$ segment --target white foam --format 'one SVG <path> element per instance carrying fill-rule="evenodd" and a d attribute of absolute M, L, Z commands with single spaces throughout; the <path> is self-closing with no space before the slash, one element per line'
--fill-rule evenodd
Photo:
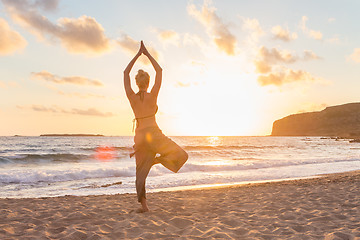
<path fill-rule="evenodd" d="M 135 176 L 135 166 L 131 167 L 119 168 L 115 168 L 111 166 L 107 167 L 103 167 L 99 166 L 98 168 L 85 168 L 75 167 L 63 169 L 43 168 L 19 168 L 15 170 L 10 171 L 6 171 L 5 169 L 0 170 L 0 183 L 27 183 L 50 182 L 48 183 L 56 182 L 69 181 L 87 179 L 97 178 L 120 177 L 130 177 Z"/>

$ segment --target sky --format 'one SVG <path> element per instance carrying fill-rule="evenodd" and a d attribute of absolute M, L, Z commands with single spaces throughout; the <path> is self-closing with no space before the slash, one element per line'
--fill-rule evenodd
<path fill-rule="evenodd" d="M 0 136 L 23 135 L 33 136 L 52 133 L 77 133 L 100 134 L 112 136 L 131 136 L 133 114 L 123 88 L 123 71 L 138 49 L 140 40 L 144 41 L 151 54 L 156 58 L 163 69 L 163 81 L 158 100 L 157 123 L 166 135 L 239 136 L 270 135 L 273 121 L 288 115 L 310 111 L 319 111 L 329 106 L 359 101 L 360 51 L 359 0 L 334 1 L 330 0 L 308 1 L 254 0 L 214 0 L 210 1 L 182 0 L 170 1 L 162 0 L 146 1 L 112 0 L 101 1 L 89 0 L 0 0 Z M 133 79 L 138 69 L 145 69 L 151 75 L 150 88 L 153 83 L 155 72 L 146 57 L 142 56 L 136 63 L 131 73 L 133 90 L 138 91 Z"/>

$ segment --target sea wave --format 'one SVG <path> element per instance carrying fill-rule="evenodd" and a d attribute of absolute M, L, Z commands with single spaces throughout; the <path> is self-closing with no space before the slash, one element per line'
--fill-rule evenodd
<path fill-rule="evenodd" d="M 215 172 L 238 171 L 254 169 L 279 168 L 279 167 L 294 166 L 314 164 L 330 163 L 339 162 L 358 162 L 360 158 L 325 158 L 321 159 L 317 158 L 318 159 L 306 159 L 297 161 L 285 160 L 274 160 L 276 159 L 269 160 L 255 161 L 251 160 L 247 161 L 237 161 L 232 164 L 222 164 L 221 161 L 214 161 L 214 164 L 190 163 L 186 163 L 179 172 L 194 172 L 198 171 L 203 172 Z"/>
<path fill-rule="evenodd" d="M 15 184 L 24 183 L 29 184 L 43 182 L 47 183 L 77 180 L 89 179 L 100 178 L 123 177 L 131 177 L 135 176 L 135 166 L 131 167 L 123 168 L 116 168 L 112 167 L 107 168 L 85 169 L 80 168 L 64 169 L 24 169 L 13 170 L 9 172 L 4 171 L 0 172 L 0 183 L 5 184 Z"/>
<path fill-rule="evenodd" d="M 98 156 L 96 153 L 83 154 L 61 153 L 57 153 L 51 154 L 45 153 L 47 154 L 18 154 L 10 156 L 0 157 L 0 164 L 14 164 L 18 163 L 23 164 L 49 163 L 74 162 L 79 162 L 89 160 L 89 161 L 93 160 L 97 160 Z M 113 160 L 122 159 L 129 154 L 126 152 L 114 152 L 105 160 Z M 107 154 L 106 152 L 103 154 Z"/>
<path fill-rule="evenodd" d="M 116 146 L 114 147 L 107 147 L 110 149 L 116 151 L 114 150 L 119 151 L 133 151 L 133 147 L 120 146 Z M 81 150 L 94 152 L 100 150 L 98 149 L 102 147 L 101 146 L 97 146 L 95 147 L 85 147 L 81 148 Z"/>
<path fill-rule="evenodd" d="M 51 168 L 19 168 L 9 171 L 4 169 L 0 171 L 0 183 L 4 184 L 21 183 L 31 184 L 32 183 L 46 182 L 46 183 L 76 180 L 101 178 L 124 177 L 135 177 L 135 164 L 130 166 L 124 167 L 120 165 L 109 164 L 109 165 L 96 165 L 89 166 L 86 164 L 81 164 L 81 165 L 63 169 Z M 238 161 L 232 164 L 223 164 L 220 162 L 213 164 L 198 162 L 189 162 L 184 165 L 179 172 L 179 174 L 183 173 L 210 172 L 224 172 L 239 171 L 257 169 L 276 168 L 289 166 L 293 166 L 328 163 L 335 162 L 344 162 L 359 161 L 359 158 L 349 159 L 335 159 L 310 159 L 302 161 L 292 161 L 280 160 L 276 161 L 272 160 L 264 161 Z M 151 168 L 150 176 L 162 176 L 170 173 L 170 171 L 159 164 Z"/>
<path fill-rule="evenodd" d="M 209 145 L 186 145 L 181 147 L 187 151 L 196 151 L 223 150 L 232 150 L 253 149 L 265 149 L 276 148 L 280 148 L 283 146 L 278 146 L 274 145 L 266 146 L 245 145 L 215 145 L 217 146 Z M 110 149 L 118 151 L 125 151 L 130 152 L 128 151 L 133 151 L 133 147 L 125 146 L 117 146 L 113 147 L 107 147 Z M 97 146 L 95 147 L 84 147 L 80 149 L 86 151 L 91 151 L 93 152 L 98 150 L 102 146 Z"/>
<path fill-rule="evenodd" d="M 12 160 L 5 157 L 0 157 L 0 163 L 4 164 L 9 163 L 14 163 L 14 161 L 12 161 Z"/>
<path fill-rule="evenodd" d="M 53 154 L 18 154 L 13 156 L 9 156 L 5 158 L 15 163 L 25 163 L 44 162 L 44 161 L 51 162 L 74 162 L 86 159 L 88 159 L 92 156 L 88 155 L 82 154 L 58 153 L 55 153 Z"/>
<path fill-rule="evenodd" d="M 183 146 L 184 149 L 188 151 L 198 151 L 221 150 L 235 150 L 254 149 L 265 149 L 278 148 L 282 148 L 283 146 L 272 145 L 266 146 L 245 145 L 219 145 L 215 146 L 209 145 L 203 145 L 195 146 L 192 145 L 188 146 Z"/>
<path fill-rule="evenodd" d="M 89 160 L 95 160 L 99 154 L 110 155 L 112 156 L 107 160 L 113 160 L 127 158 L 130 152 L 134 151 L 132 147 L 126 146 L 105 147 L 97 146 L 90 147 L 82 147 L 70 149 L 33 149 L 33 152 L 27 149 L 15 150 L 11 152 L 7 152 L 0 156 L 0 164 L 11 164 L 16 163 L 27 164 L 46 163 L 77 162 Z M 206 145 L 186 145 L 182 147 L 192 156 L 195 157 L 206 158 L 210 156 L 213 157 L 237 157 L 240 150 L 263 149 L 277 148 L 280 146 L 270 146 L 241 145 L 237 146 L 233 145 L 220 145 L 216 146 Z M 242 160 L 241 158 L 233 160 Z"/>

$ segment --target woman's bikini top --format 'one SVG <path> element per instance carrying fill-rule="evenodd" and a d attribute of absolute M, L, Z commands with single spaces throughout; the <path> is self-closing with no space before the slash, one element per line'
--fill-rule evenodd
<path fill-rule="evenodd" d="M 154 117 L 156 114 L 158 110 L 158 106 L 156 106 L 156 109 L 154 114 L 142 117 L 138 117 L 133 119 L 133 131 L 134 133 L 135 126 L 135 122 L 137 123 L 136 125 L 139 126 L 139 122 L 138 120 Z M 144 92 L 146 91 L 138 91 L 140 92 L 136 93 L 136 95 L 140 96 L 140 100 L 143 101 L 144 99 Z"/>

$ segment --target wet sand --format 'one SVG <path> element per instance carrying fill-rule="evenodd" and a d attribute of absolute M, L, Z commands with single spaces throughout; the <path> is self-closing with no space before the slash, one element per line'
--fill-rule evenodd
<path fill-rule="evenodd" d="M 228 239 L 360 239 L 360 171 L 329 175 L 320 178 L 240 185 L 214 188 L 168 192 L 151 193 L 147 195 L 151 212 L 145 213 L 136 213 L 137 206 L 136 195 L 132 194 L 91 196 L 72 196 L 45 198 L 0 199 L 0 239 L 162 239 L 209 239 L 213 238 Z"/>

